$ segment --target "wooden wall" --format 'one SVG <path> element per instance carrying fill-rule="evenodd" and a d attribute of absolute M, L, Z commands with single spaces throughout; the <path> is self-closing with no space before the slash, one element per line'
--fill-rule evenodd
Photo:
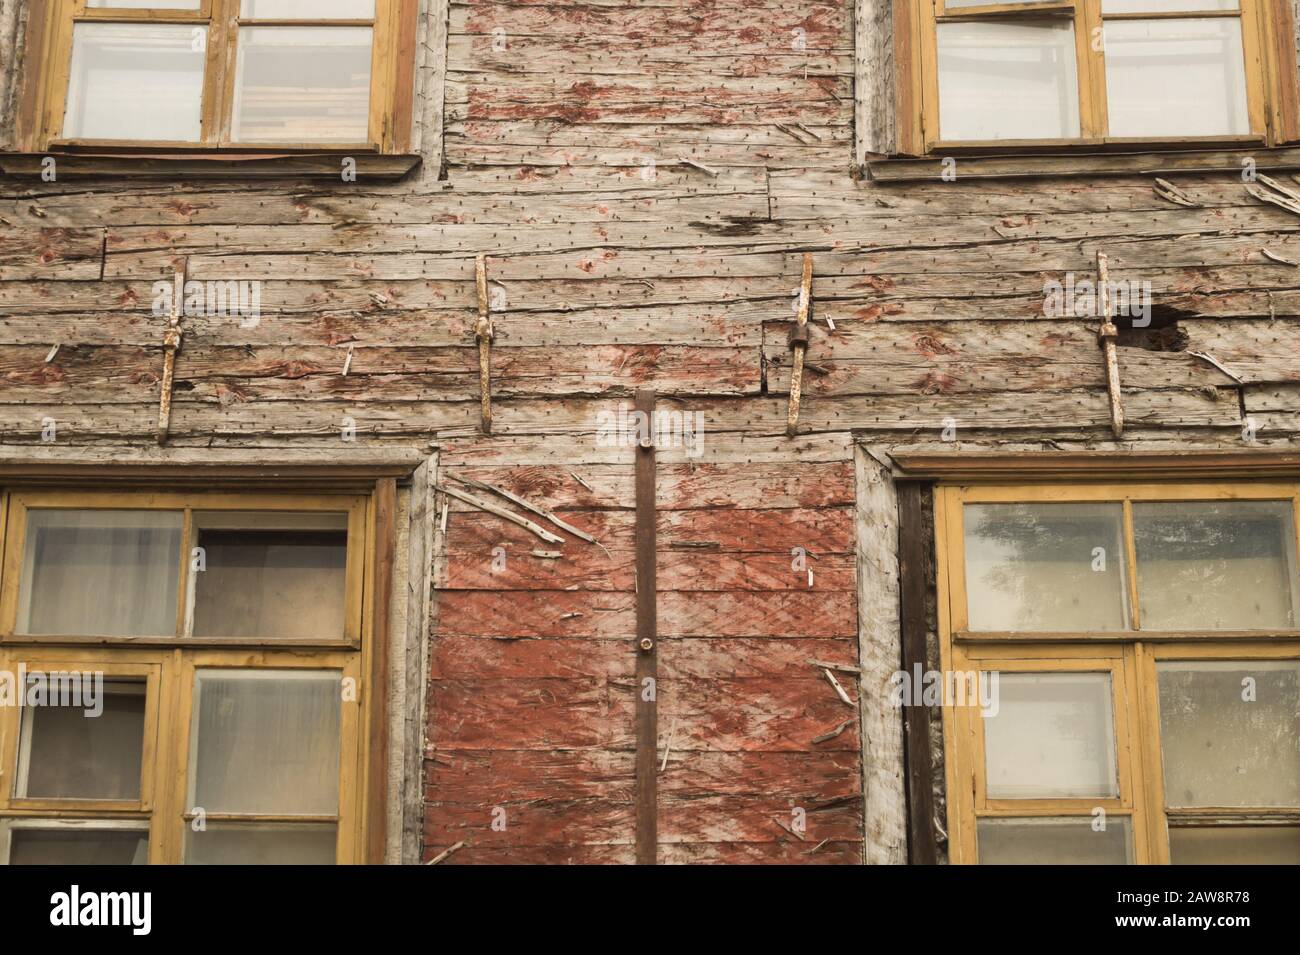
<path fill-rule="evenodd" d="M 854 581 L 854 438 L 884 457 L 896 447 L 1137 448 L 1241 447 L 1244 422 L 1254 419 L 1257 447 L 1290 445 L 1300 426 L 1300 267 L 1300 218 L 1250 198 L 1236 174 L 1172 176 L 1197 207 L 1171 205 L 1142 177 L 881 186 L 853 180 L 853 6 L 850 0 L 552 0 L 525 3 L 452 3 L 447 28 L 445 181 L 435 161 L 397 186 L 295 182 L 33 182 L 0 178 L 0 447 L 39 444 L 47 418 L 57 422 L 59 445 L 147 446 L 153 440 L 163 353 L 151 286 L 187 261 L 190 278 L 262 280 L 263 318 L 254 325 L 220 317 L 187 319 L 171 420 L 175 446 L 353 451 L 391 444 L 440 449 L 441 482 L 456 474 L 504 486 L 591 532 L 606 550 L 570 538 L 559 560 L 530 555 L 548 546 L 507 522 L 456 502 L 440 542 L 430 654 L 424 857 L 465 840 L 449 861 L 629 861 L 632 857 L 632 452 L 597 441 L 598 418 L 652 385 L 663 407 L 704 413 L 703 457 L 663 453 L 660 480 L 661 753 L 677 723 L 660 788 L 660 861 L 859 861 L 865 854 L 859 723 L 809 659 L 856 662 L 859 614 Z M 1109 253 L 1113 278 L 1151 281 L 1160 333 L 1126 334 L 1119 354 L 1129 432 L 1113 443 L 1094 323 L 1043 317 L 1044 280 L 1091 275 L 1098 249 Z M 814 321 L 799 438 L 784 438 L 792 297 L 805 250 L 814 253 Z M 483 252 L 499 310 L 493 351 L 494 435 L 478 437 L 473 258 Z M 813 551 L 814 587 L 790 569 L 792 547 Z M 807 833 L 787 832 L 793 807 L 807 810 Z M 506 830 L 491 830 L 493 808 L 505 809 Z M 496 547 L 505 547 L 506 569 L 491 572 Z M 947 418 L 957 425 L 956 444 L 941 440 Z M 841 735 L 811 742 L 848 719 Z"/>

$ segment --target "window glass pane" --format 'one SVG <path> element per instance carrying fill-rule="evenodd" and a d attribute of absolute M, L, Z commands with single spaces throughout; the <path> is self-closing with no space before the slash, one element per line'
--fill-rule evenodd
<path fill-rule="evenodd" d="M 202 561 L 191 577 L 194 584 L 192 635 L 198 636 L 255 637 L 268 639 L 343 638 L 346 585 L 347 514 L 280 514 L 269 512 L 195 513 L 196 542 L 202 549 Z"/>
<path fill-rule="evenodd" d="M 1111 682 L 1109 673 L 1018 673 L 1002 672 L 997 683 L 996 714 L 984 717 L 987 797 L 992 798 L 1116 797 L 1118 793 Z"/>
<path fill-rule="evenodd" d="M 1110 136 L 1118 137 L 1150 137 L 1244 135 L 1250 133 L 1241 28 L 1239 18 L 1134 21 L 1129 20 L 1105 22 L 1105 62 Z"/>
<path fill-rule="evenodd" d="M 63 133 L 67 138 L 148 140 L 195 142 L 199 140 L 205 52 L 202 34 L 205 28 L 187 24 L 81 23 L 74 25 L 71 66 Z"/>
<path fill-rule="evenodd" d="M 87 7 L 91 9 L 141 9 L 164 10 L 188 10 L 197 11 L 201 9 L 201 0 L 88 0 Z"/>
<path fill-rule="evenodd" d="M 140 795 L 141 767 L 145 718 L 145 681 L 102 681 L 102 699 L 88 702 L 102 704 L 89 710 L 81 708 L 87 699 L 76 700 L 74 705 L 47 705 L 25 708 L 17 795 L 35 798 L 137 800 Z M 92 681 L 79 674 L 48 674 L 31 679 L 44 682 L 50 703 L 57 703 L 62 691 L 68 691 L 71 677 L 96 697 Z"/>
<path fill-rule="evenodd" d="M 1051 0 L 944 0 L 944 10 L 952 10 L 965 7 L 974 7 L 995 5 L 1028 4 L 1040 4 L 1053 1 Z"/>
<path fill-rule="evenodd" d="M 1169 830 L 1170 860 L 1172 864 L 1214 865 L 1218 864 L 1291 865 L 1300 864 L 1300 827 L 1288 826 L 1233 827 L 1174 827 Z"/>
<path fill-rule="evenodd" d="M 1252 661 L 1248 662 L 1175 662 L 1158 664 L 1160 727 L 1167 805 L 1171 807 L 1300 807 L 1300 661 Z"/>
<path fill-rule="evenodd" d="M 1069 817 L 980 819 L 977 824 L 978 855 L 980 864 L 1071 864 L 1075 865 L 1126 864 L 1132 861 L 1129 817 L 1109 814 L 1105 818 L 1105 830 L 1095 831 L 1093 816 Z"/>
<path fill-rule="evenodd" d="M 181 512 L 161 511 L 29 509 L 17 629 L 20 633 L 111 636 L 171 636 L 176 634 L 176 607 L 183 518 Z"/>
<path fill-rule="evenodd" d="M 200 865 L 240 864 L 245 865 L 328 865 L 336 862 L 336 825 L 218 824 L 209 823 L 203 832 L 187 831 L 186 863 Z"/>
<path fill-rule="evenodd" d="M 242 0 L 241 17 L 248 19 L 373 19 L 375 12 L 375 0 Z"/>
<path fill-rule="evenodd" d="M 1295 543 L 1290 501 L 1224 501 L 1214 502 L 1134 503 L 1133 514 L 1141 620 L 1143 630 L 1288 629 L 1294 627 Z"/>
<path fill-rule="evenodd" d="M 48 829 L 17 827 L 10 828 L 10 864 L 19 865 L 144 865 L 148 863 L 148 829 L 136 829 L 68 826 Z"/>
<path fill-rule="evenodd" d="M 335 813 L 338 808 L 341 679 L 337 672 L 203 670 L 198 673 L 195 689 L 195 739 L 191 747 L 191 807 L 218 813 Z"/>
<path fill-rule="evenodd" d="M 1123 630 L 1128 628 L 1127 590 L 1125 580 L 1125 548 L 1121 545 L 1122 507 L 1119 503 L 1066 503 L 1062 504 L 971 504 L 964 507 L 965 558 L 969 629 L 977 631 L 1067 631 Z"/>
<path fill-rule="evenodd" d="M 1102 13 L 1107 14 L 1132 13 L 1165 13 L 1226 11 L 1239 9 L 1238 0 L 1102 0 Z"/>
<path fill-rule="evenodd" d="M 233 119 L 233 138 L 240 142 L 278 142 L 292 144 L 308 142 L 367 143 L 372 30 L 368 27 L 244 27 L 239 32 Z"/>
<path fill-rule="evenodd" d="M 940 137 L 944 140 L 971 140 L 1069 138 L 1080 136 L 1078 87 L 1073 26 L 1070 22 L 1018 23 L 998 22 L 944 22 L 937 25 Z"/>

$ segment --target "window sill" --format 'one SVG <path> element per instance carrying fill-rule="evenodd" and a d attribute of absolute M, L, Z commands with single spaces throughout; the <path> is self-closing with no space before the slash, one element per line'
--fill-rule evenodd
<path fill-rule="evenodd" d="M 865 177 L 877 182 L 949 182 L 967 179 L 1052 178 L 1071 176 L 1109 176 L 1220 172 L 1241 172 L 1243 159 L 1254 159 L 1258 171 L 1300 170 L 1300 147 L 1260 148 L 1227 148 L 1198 150 L 1118 152 L 1084 152 L 907 158 L 879 158 L 865 163 Z"/>
<path fill-rule="evenodd" d="M 56 180 L 73 179 L 241 179 L 330 179 L 342 181 L 343 160 L 354 160 L 357 181 L 397 181 L 421 163 L 420 155 L 337 151 L 316 153 L 262 152 L 106 152 L 68 151 L 60 150 L 36 153 L 0 153 L 0 174 L 16 178 L 41 178 L 45 168 L 44 159 L 54 158 Z"/>

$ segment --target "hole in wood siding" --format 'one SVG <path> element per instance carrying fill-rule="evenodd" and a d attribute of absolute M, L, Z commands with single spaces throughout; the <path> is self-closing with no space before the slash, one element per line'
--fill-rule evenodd
<path fill-rule="evenodd" d="M 1191 317 L 1191 313 L 1167 306 L 1152 305 L 1149 323 L 1144 322 L 1142 327 L 1135 327 L 1133 318 L 1125 316 L 1116 319 L 1119 333 L 1117 343 L 1119 347 L 1136 348 L 1160 352 L 1180 352 L 1187 349 L 1189 342 L 1189 335 L 1179 324 L 1180 319 Z"/>

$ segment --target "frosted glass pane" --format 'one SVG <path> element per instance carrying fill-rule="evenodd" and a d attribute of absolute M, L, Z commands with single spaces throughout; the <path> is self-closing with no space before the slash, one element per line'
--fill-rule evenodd
<path fill-rule="evenodd" d="M 240 30 L 236 73 L 233 132 L 236 142 L 296 142 L 367 143 L 372 32 L 370 27 L 323 27 L 246 27 Z"/>
<path fill-rule="evenodd" d="M 1300 662 L 1232 662 L 1175 662 L 1158 664 L 1161 736 L 1167 805 L 1171 807 L 1300 807 Z"/>
<path fill-rule="evenodd" d="M 1300 865 L 1300 827 L 1276 826 L 1233 827 L 1169 828 L 1170 860 L 1172 864 L 1210 865 L 1223 864 L 1264 865 Z"/>
<path fill-rule="evenodd" d="M 10 832 L 10 864 L 19 865 L 143 865 L 148 863 L 148 829 L 123 829 L 67 827 L 55 829 L 14 828 Z"/>
<path fill-rule="evenodd" d="M 82 707 L 46 706 L 24 709 L 25 730 L 20 765 L 27 772 L 19 774 L 18 795 L 36 798 L 69 798 L 131 800 L 139 799 L 146 702 L 144 682 L 106 681 L 103 685 L 103 709 L 99 716 L 88 715 Z"/>
<path fill-rule="evenodd" d="M 171 636 L 176 634 L 176 608 L 183 515 L 179 512 L 107 510 L 32 510 L 28 511 L 24 567 L 17 628 L 19 633 L 110 636 Z"/>
<path fill-rule="evenodd" d="M 87 7 L 91 9 L 142 9 L 165 10 L 185 10 L 198 11 L 201 6 L 201 0 L 88 0 Z"/>
<path fill-rule="evenodd" d="M 1294 627 L 1296 573 L 1294 560 L 1295 540 L 1289 501 L 1134 503 L 1133 512 L 1141 622 L 1143 630 L 1277 629 Z"/>
<path fill-rule="evenodd" d="M 1102 13 L 1107 14 L 1130 13 L 1165 13 L 1226 11 L 1239 9 L 1238 0 L 1102 0 Z"/>
<path fill-rule="evenodd" d="M 1130 824 L 1127 816 L 1107 815 L 1104 831 L 1094 831 L 1092 817 L 1071 817 L 980 819 L 977 824 L 978 857 L 981 864 L 1063 864 L 1084 865 L 1127 864 L 1131 862 Z"/>
<path fill-rule="evenodd" d="M 1121 544 L 1122 506 L 1117 503 L 1034 504 L 968 504 L 964 509 L 966 580 L 969 628 L 976 631 L 1092 631 L 1128 629 L 1128 617 L 1125 578 L 1125 549 Z"/>
<path fill-rule="evenodd" d="M 1073 23 L 1013 23 L 1001 22 L 945 22 L 937 25 L 940 134 L 942 140 L 971 140 L 1069 138 L 1080 136 L 1079 103 Z"/>
<path fill-rule="evenodd" d="M 341 679 L 337 672 L 202 670 L 197 675 L 195 691 L 195 739 L 191 749 L 193 763 L 190 807 L 212 812 L 241 813 L 336 813 L 338 808 Z"/>
<path fill-rule="evenodd" d="M 1105 22 L 1105 58 L 1110 136 L 1118 137 L 1149 137 L 1243 135 L 1250 133 L 1240 20 L 1234 18 Z"/>
<path fill-rule="evenodd" d="M 996 715 L 984 717 L 987 795 L 991 798 L 1117 797 L 1118 793 L 1110 674 L 1096 673 L 1001 673 L 999 677 Z"/>
<path fill-rule="evenodd" d="M 336 639 L 344 637 L 347 535 L 347 514 L 293 515 L 245 513 L 220 515 L 196 514 L 197 542 L 203 550 L 203 570 L 196 572 L 192 635 L 199 636 L 254 637 L 269 639 Z"/>
<path fill-rule="evenodd" d="M 328 865 L 336 863 L 336 825 L 219 824 L 209 824 L 204 832 L 187 832 L 186 864 L 205 865 Z"/>
<path fill-rule="evenodd" d="M 242 0 L 241 10 L 243 19 L 253 19 L 373 19 L 375 12 L 375 0 Z"/>
<path fill-rule="evenodd" d="M 70 77 L 63 133 L 67 138 L 178 141 L 193 142 L 199 141 L 205 53 L 201 39 L 196 43 L 194 32 L 205 28 L 181 24 L 79 23 L 74 26 Z"/>

